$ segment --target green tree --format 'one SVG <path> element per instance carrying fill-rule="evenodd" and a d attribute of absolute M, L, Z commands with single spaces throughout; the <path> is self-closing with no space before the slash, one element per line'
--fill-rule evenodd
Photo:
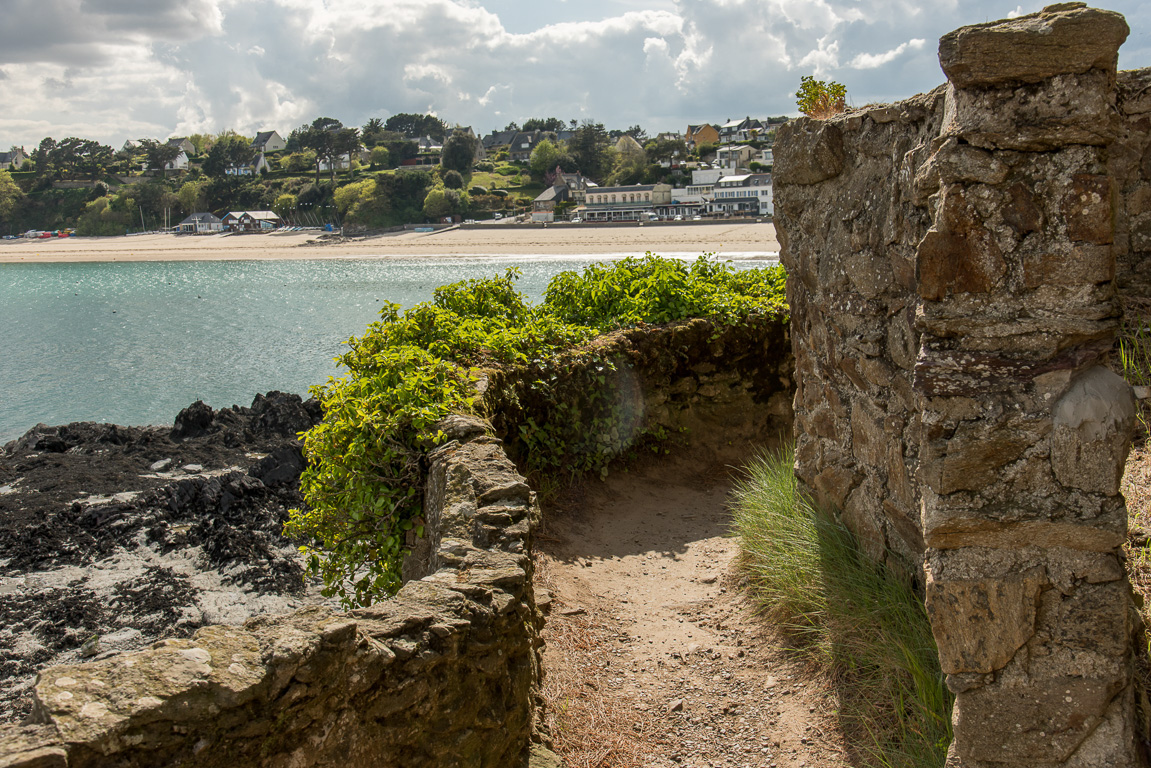
<path fill-rule="evenodd" d="M 802 113 L 810 117 L 821 119 L 827 118 L 845 111 L 846 87 L 836 82 L 830 81 L 815 80 L 813 76 L 802 76 L 800 89 L 796 92 L 797 105 Z"/>
<path fill-rule="evenodd" d="M 176 193 L 181 209 L 187 214 L 191 214 L 206 211 L 207 207 L 207 194 L 208 180 L 203 177 L 185 182 Z"/>
<path fill-rule="evenodd" d="M 298 200 L 295 195 L 289 193 L 285 193 L 278 196 L 273 204 L 272 209 L 279 216 L 287 221 L 297 206 Z"/>
<path fill-rule="evenodd" d="M 569 152 L 582 173 L 596 181 L 603 181 L 611 167 L 610 140 L 603 124 L 584 121 L 575 131 L 569 142 Z"/>
<path fill-rule="evenodd" d="M 423 212 L 430 219 L 436 219 L 465 212 L 468 206 L 469 200 L 466 193 L 455 189 L 448 189 L 441 187 L 437 187 L 428 192 L 425 198 Z"/>
<path fill-rule="evenodd" d="M 443 174 L 443 178 L 444 186 L 448 189 L 453 189 L 458 190 L 463 188 L 465 184 L 463 176 L 457 170 L 450 170 Z"/>
<path fill-rule="evenodd" d="M 640 125 L 636 124 L 628 128 L 624 133 L 632 138 L 642 146 L 647 141 L 648 137 L 646 132 Z"/>
<path fill-rule="evenodd" d="M 140 144 L 144 151 L 145 161 L 148 168 L 160 170 L 165 177 L 167 166 L 179 156 L 181 150 L 178 146 L 167 143 L 162 143 L 153 139 L 148 138 L 140 140 Z"/>
<path fill-rule="evenodd" d="M 552 117 L 547 118 L 532 118 L 526 121 L 521 128 L 515 128 L 510 130 L 515 130 L 530 131 L 539 130 L 547 132 L 557 132 L 565 130 L 567 124 L 562 120 Z"/>
<path fill-rule="evenodd" d="M 378 118 L 371 118 L 362 127 L 360 133 L 361 139 L 365 147 L 371 149 L 378 145 L 383 139 L 385 132 L 384 123 Z"/>
<path fill-rule="evenodd" d="M 294 152 L 288 155 L 283 161 L 284 166 L 288 171 L 297 173 L 310 170 L 316 165 L 316 157 L 315 152 L 308 150 L 298 152 Z"/>
<path fill-rule="evenodd" d="M 677 157 L 686 159 L 687 153 L 686 144 L 682 138 L 661 140 L 655 139 L 648 141 L 644 146 L 648 159 L 654 162 L 669 161 Z"/>
<path fill-rule="evenodd" d="M 213 177 L 222 177 L 228 174 L 229 170 L 248 166 L 254 159 L 256 154 L 249 140 L 237 134 L 230 133 L 219 136 L 209 152 L 202 166 L 205 173 Z"/>
<path fill-rule="evenodd" d="M 415 139 L 426 136 L 442 142 L 448 134 L 448 126 L 440 119 L 430 114 L 398 113 L 388 118 L 384 125 L 385 130 L 397 132 L 410 139 Z"/>
<path fill-rule="evenodd" d="M 7 170 L 0 170 L 0 221 L 8 223 L 24 196 L 22 191 Z"/>
<path fill-rule="evenodd" d="M 371 150 L 370 159 L 371 165 L 378 169 L 386 169 L 391 167 L 391 154 L 385 146 L 376 145 Z"/>
<path fill-rule="evenodd" d="M 478 143 L 477 139 L 461 130 L 456 129 L 443 144 L 441 156 L 441 164 L 444 169 L 457 171 L 462 175 L 470 178 Z"/>
<path fill-rule="evenodd" d="M 105 196 L 87 203 L 77 221 L 76 230 L 78 234 L 86 236 L 107 236 L 124 234 L 132 224 L 133 220 L 132 214 L 125 210 L 124 200 L 117 201 L 111 196 Z M 134 208 L 134 201 L 127 200 Z"/>
<path fill-rule="evenodd" d="M 541 175 L 554 170 L 560 162 L 564 154 L 556 144 L 546 138 L 537 143 L 530 156 L 529 166 L 534 174 Z"/>

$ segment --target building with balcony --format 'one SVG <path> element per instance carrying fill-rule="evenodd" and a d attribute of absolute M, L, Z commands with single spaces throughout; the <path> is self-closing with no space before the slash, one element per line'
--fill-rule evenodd
<path fill-rule="evenodd" d="M 585 221 L 640 221 L 647 220 L 657 215 L 656 206 L 667 206 L 672 204 L 671 186 L 667 184 L 588 188 L 585 194 L 585 206 L 581 213 Z"/>
<path fill-rule="evenodd" d="M 771 215 L 773 207 L 772 174 L 759 173 L 739 175 L 725 176 L 716 183 L 707 212 L 712 215 L 743 216 L 760 216 Z"/>

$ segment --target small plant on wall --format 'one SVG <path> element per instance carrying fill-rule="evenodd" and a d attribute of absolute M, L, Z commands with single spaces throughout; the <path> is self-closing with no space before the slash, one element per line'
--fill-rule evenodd
<path fill-rule="evenodd" d="M 801 76 L 801 85 L 796 94 L 798 108 L 803 114 L 813 118 L 822 119 L 828 118 L 845 111 L 846 87 L 834 81 L 815 80 L 813 76 Z"/>

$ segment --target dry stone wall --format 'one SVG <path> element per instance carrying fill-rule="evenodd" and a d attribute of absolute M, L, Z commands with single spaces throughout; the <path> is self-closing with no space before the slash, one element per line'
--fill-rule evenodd
<path fill-rule="evenodd" d="M 1121 314 L 1120 291 L 1146 298 L 1151 225 L 1147 72 L 1116 74 L 1117 49 L 1129 32 L 1120 15 L 1065 2 L 1017 19 L 963 28 L 942 38 L 939 58 L 950 83 L 924 96 L 823 121 L 801 120 L 782 129 L 776 146 L 776 219 L 789 279 L 797 369 L 797 475 L 825 502 L 836 506 L 870 552 L 920 574 L 947 684 L 956 695 L 952 767 L 1139 765 L 1134 724 L 1132 610 L 1120 552 L 1127 525 L 1119 483 L 1135 425 L 1131 388 L 1106 366 Z"/>
<path fill-rule="evenodd" d="M 539 678 L 540 616 L 534 602 L 531 579 L 531 534 L 539 512 L 533 494 L 481 422 L 454 416 L 442 426 L 453 439 L 430 455 L 427 514 L 440 523 L 434 553 L 393 599 L 342 615 L 315 607 L 284 617 L 253 619 L 241 627 L 212 626 L 199 630 L 191 640 L 166 640 L 142 652 L 118 655 L 92 663 L 44 670 L 36 687 L 35 724 L 0 728 L 0 766 L 30 768 L 101 766 L 329 766 L 362 765 L 504 767 L 525 764 L 530 744 Z"/>
<path fill-rule="evenodd" d="M 429 454 L 424 503 L 426 538 L 409 540 L 412 550 L 403 567 L 405 585 L 393 599 L 348 614 L 313 608 L 287 616 L 253 619 L 241 627 L 217 626 L 201 629 L 189 640 L 166 640 L 145 651 L 43 670 L 36 687 L 34 723 L 0 727 L 0 768 L 55 768 L 172 766 L 302 768 L 373 765 L 497 768 L 559 765 L 538 728 L 541 618 L 532 589 L 532 539 L 539 512 L 534 495 L 487 422 L 455 415 L 440 424 L 450 441 Z M 605 438 L 626 454 L 627 442 L 655 430 L 716 447 L 719 454 L 743 450 L 748 441 L 774 439 L 791 424 L 791 359 L 785 317 L 763 317 L 737 326 L 701 320 L 629 330 L 596 340 L 594 356 L 578 354 L 555 361 L 557 376 L 584 376 L 610 360 L 616 381 L 609 386 L 628 427 Z M 556 414 L 525 397 L 524 378 L 540 371 L 492 374 L 484 401 L 498 429 L 513 441 L 524 418 L 573 420 L 564 426 L 579 433 L 585 413 Z"/>

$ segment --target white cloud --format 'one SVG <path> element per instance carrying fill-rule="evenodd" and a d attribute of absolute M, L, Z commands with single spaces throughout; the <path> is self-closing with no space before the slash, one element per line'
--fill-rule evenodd
<path fill-rule="evenodd" d="M 863 53 L 856 55 L 848 65 L 851 69 L 875 69 L 892 62 L 906 51 L 922 49 L 926 43 L 924 39 L 916 38 L 903 43 L 896 47 L 880 54 L 871 54 Z"/>
<path fill-rule="evenodd" d="M 1013 7 L 998 0 L 937 0 L 928 7 L 917 0 L 583 0 L 579 3 L 544 4 L 527 0 L 4 0 L 6 15 L 22 22 L 0 28 L 0 121 L 0 146 L 37 143 L 42 136 L 81 135 L 119 146 L 124 139 L 231 128 L 248 133 L 269 127 L 285 132 L 322 114 L 358 126 L 370 117 L 428 110 L 482 132 L 531 117 L 592 118 L 614 128 L 639 123 L 652 133 L 735 116 L 795 113 L 794 92 L 803 74 L 843 81 L 854 103 L 895 100 L 932 88 L 943 80 L 935 55 L 937 37 L 956 27 L 1039 9 L 1038 2 Z M 1134 32 L 1127 48 L 1148 57 L 1145 0 L 1117 0 L 1108 5 L 1126 13 Z M 1144 66 L 1151 62 L 1123 58 L 1121 66 Z"/>

